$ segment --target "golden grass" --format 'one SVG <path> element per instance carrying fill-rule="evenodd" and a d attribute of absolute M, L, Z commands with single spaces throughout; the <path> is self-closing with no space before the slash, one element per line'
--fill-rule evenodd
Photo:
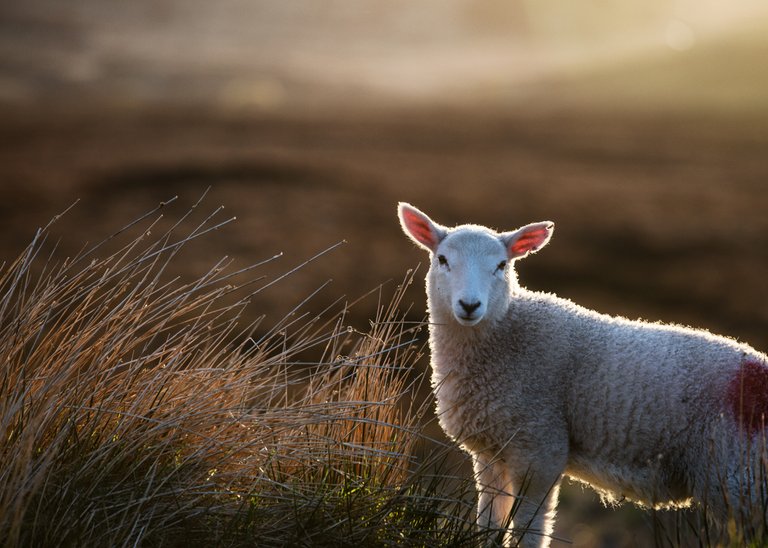
<path fill-rule="evenodd" d="M 357 539 L 386 544 L 410 534 L 438 540 L 448 532 L 469 532 L 467 497 L 446 501 L 430 498 L 416 504 L 419 481 L 435 487 L 440 483 L 415 464 L 414 452 L 425 407 L 414 403 L 420 377 L 409 373 L 421 350 L 415 335 L 420 328 L 401 322 L 401 289 L 388 304 L 381 304 L 367 334 L 344 326 L 345 308 L 319 316 L 303 315 L 300 305 L 268 332 L 255 336 L 259 324 L 240 326 L 240 313 L 268 283 L 254 276 L 260 264 L 232 273 L 224 260 L 193 281 L 167 280 L 163 272 L 185 245 L 226 223 L 207 217 L 190 234 L 176 235 L 180 222 L 158 237 L 149 235 L 160 219 L 156 209 L 78 256 L 56 263 L 55 252 L 44 256 L 50 226 L 40 231 L 16 261 L 4 267 L 0 276 L 0 356 L 3 362 L 0 401 L 0 427 L 3 434 L 0 480 L 0 535 L 4 546 L 248 543 L 258 541 L 260 545 L 321 544 Z M 102 257 L 101 252 L 132 231 L 140 234 Z M 300 362 L 307 353 L 316 357 L 309 363 Z"/>

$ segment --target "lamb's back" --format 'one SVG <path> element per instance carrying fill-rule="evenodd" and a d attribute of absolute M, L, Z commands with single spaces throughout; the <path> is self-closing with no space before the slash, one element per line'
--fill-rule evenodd
<path fill-rule="evenodd" d="M 722 430 L 723 421 L 729 421 L 727 398 L 728 386 L 745 360 L 765 358 L 752 348 L 728 338 L 685 327 L 636 321 L 602 315 L 551 296 L 532 296 L 538 300 L 538 314 L 543 308 L 561 319 L 562 341 L 571 349 L 565 363 L 561 365 L 561 377 L 567 382 L 566 407 L 570 452 L 570 474 L 585 480 L 596 486 L 651 504 L 668 499 L 684 499 L 688 490 L 683 467 L 689 452 L 706 452 L 708 442 Z"/>

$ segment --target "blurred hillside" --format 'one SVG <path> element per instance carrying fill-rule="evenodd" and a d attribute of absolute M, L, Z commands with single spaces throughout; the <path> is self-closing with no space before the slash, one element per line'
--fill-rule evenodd
<path fill-rule="evenodd" d="M 764 62 L 768 8 L 761 0 L 738 0 L 731 2 L 676 0 L 566 2 L 559 0 L 509 2 L 502 0 L 427 0 L 420 2 L 381 0 L 323 0 L 318 2 L 254 0 L 138 0 L 131 2 L 92 0 L 5 2 L 0 9 L 0 99 L 14 102 L 99 100 L 115 104 L 141 104 L 151 101 L 213 104 L 229 108 L 275 109 L 284 106 L 361 103 L 385 100 L 476 103 L 491 100 L 501 104 L 551 88 L 552 80 L 587 77 L 588 84 L 579 93 L 588 95 L 601 79 L 592 77 L 607 70 L 602 94 L 618 102 L 621 91 L 640 97 L 686 98 L 686 93 L 717 95 L 725 87 L 742 91 L 727 94 L 734 102 L 744 96 L 743 88 L 766 84 L 752 80 Z"/>

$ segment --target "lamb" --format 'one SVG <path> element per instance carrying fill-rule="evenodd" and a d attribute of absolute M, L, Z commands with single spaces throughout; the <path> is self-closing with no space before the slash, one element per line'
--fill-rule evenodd
<path fill-rule="evenodd" d="M 747 345 L 703 330 L 606 316 L 551 294 L 529 291 L 519 285 L 513 262 L 541 249 L 551 239 L 554 223 L 536 222 L 513 231 L 499 233 L 478 225 L 464 225 L 450 229 L 436 223 L 415 207 L 401 202 L 397 211 L 405 234 L 431 254 L 431 265 L 426 277 L 432 376 L 439 421 L 446 434 L 471 455 L 478 493 L 477 525 L 501 531 L 505 545 L 549 546 L 561 479 L 565 475 L 593 486 L 608 503 L 626 499 L 651 508 L 677 508 L 700 502 L 722 524 L 735 512 L 752 515 L 750 508 L 765 508 L 766 479 L 758 470 L 765 439 L 768 410 L 768 357 Z"/>

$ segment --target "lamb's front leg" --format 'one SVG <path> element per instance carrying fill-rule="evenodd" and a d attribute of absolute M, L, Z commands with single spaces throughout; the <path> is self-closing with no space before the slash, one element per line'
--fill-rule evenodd
<path fill-rule="evenodd" d="M 481 529 L 497 530 L 498 534 L 489 538 L 489 544 L 493 545 L 496 540 L 503 538 L 503 546 L 540 547 L 549 547 L 552 532 L 562 470 L 557 462 L 539 461 L 538 466 L 528 465 L 516 467 L 499 457 L 479 454 L 473 456 L 475 475 L 478 492 L 478 524 Z"/>
<path fill-rule="evenodd" d="M 496 531 L 489 538 L 488 546 L 493 546 L 498 539 L 505 538 L 504 545 L 509 545 L 510 537 L 507 530 L 511 525 L 511 513 L 514 503 L 511 478 L 506 465 L 492 454 L 473 454 L 473 463 L 478 499 L 477 524 L 481 531 Z"/>
<path fill-rule="evenodd" d="M 513 476 L 513 484 L 517 487 L 519 502 L 514 514 L 514 531 L 511 546 L 544 548 L 549 547 L 553 530 L 561 480 L 561 475 L 543 474 L 531 473 L 517 477 Z"/>

